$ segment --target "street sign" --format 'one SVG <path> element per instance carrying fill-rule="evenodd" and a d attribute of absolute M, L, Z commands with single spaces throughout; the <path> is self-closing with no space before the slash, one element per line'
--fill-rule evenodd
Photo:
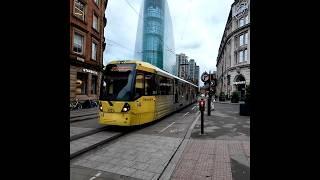
<path fill-rule="evenodd" d="M 215 81 L 213 79 L 211 82 L 211 87 L 214 87 L 215 85 Z"/>
<path fill-rule="evenodd" d="M 206 72 L 205 72 L 201 75 L 201 79 L 203 82 L 207 82 L 209 79 L 209 74 Z"/>

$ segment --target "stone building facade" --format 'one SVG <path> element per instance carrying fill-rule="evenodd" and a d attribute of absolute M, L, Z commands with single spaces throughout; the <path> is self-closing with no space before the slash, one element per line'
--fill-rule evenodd
<path fill-rule="evenodd" d="M 217 66 L 217 79 L 216 94 L 219 96 L 221 92 L 224 92 L 227 97 L 230 97 L 234 91 L 238 91 L 241 99 L 243 100 L 245 96 L 245 89 L 250 83 L 250 0 L 235 0 L 231 7 L 231 8 L 225 28 L 224 32 L 219 49 L 218 54 L 216 68 Z"/>

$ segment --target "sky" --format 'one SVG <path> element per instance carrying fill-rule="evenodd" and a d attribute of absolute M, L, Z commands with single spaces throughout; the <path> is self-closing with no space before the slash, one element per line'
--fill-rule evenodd
<path fill-rule="evenodd" d="M 196 63 L 200 66 L 200 76 L 205 71 L 216 71 L 216 62 L 218 51 L 223 33 L 233 0 L 167 0 L 171 16 L 174 35 L 175 49 L 176 54 L 184 53 L 191 59 L 195 59 Z M 105 28 L 104 33 L 106 40 L 106 48 L 104 52 L 104 62 L 105 66 L 110 60 L 125 60 L 134 59 L 134 52 L 139 13 L 143 0 L 109 0 L 106 11 L 107 24 Z"/>

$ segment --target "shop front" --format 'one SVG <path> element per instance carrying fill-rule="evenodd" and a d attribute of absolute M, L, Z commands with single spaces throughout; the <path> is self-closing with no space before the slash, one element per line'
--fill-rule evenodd
<path fill-rule="evenodd" d="M 79 101 L 92 100 L 98 100 L 100 84 L 99 84 L 101 77 L 101 73 L 96 70 L 91 69 L 87 68 L 74 66 L 70 66 L 70 99 L 72 100 L 79 99 Z"/>
<path fill-rule="evenodd" d="M 234 83 L 233 81 L 234 88 L 232 89 L 236 89 L 234 90 L 238 91 L 239 95 L 241 101 L 244 101 L 245 97 L 245 95 L 246 81 L 244 77 L 244 76 L 240 74 L 241 75 L 236 76 Z"/>

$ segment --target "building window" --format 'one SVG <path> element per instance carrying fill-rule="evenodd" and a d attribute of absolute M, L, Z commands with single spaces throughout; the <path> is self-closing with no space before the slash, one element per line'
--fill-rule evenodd
<path fill-rule="evenodd" d="M 248 57 L 247 49 L 239 51 L 239 61 L 237 62 L 241 63 L 248 60 L 246 59 L 248 58 L 247 55 Z"/>
<path fill-rule="evenodd" d="M 93 16 L 93 28 L 98 31 L 98 18 L 94 13 Z"/>
<path fill-rule="evenodd" d="M 239 41 L 239 46 L 247 45 L 248 43 L 248 33 L 246 33 L 241 35 L 240 34 Z"/>
<path fill-rule="evenodd" d="M 241 35 L 239 39 L 240 40 L 239 45 L 240 46 L 244 45 L 244 35 Z"/>
<path fill-rule="evenodd" d="M 80 34 L 75 32 L 73 38 L 73 51 L 76 53 L 83 54 L 84 38 L 84 36 Z"/>
<path fill-rule="evenodd" d="M 91 94 L 97 94 L 97 76 L 95 76 L 93 75 L 91 79 Z"/>
<path fill-rule="evenodd" d="M 239 63 L 243 62 L 243 51 L 240 51 L 239 54 Z"/>
<path fill-rule="evenodd" d="M 244 61 L 247 61 L 247 50 L 248 49 L 244 50 Z"/>
<path fill-rule="evenodd" d="M 249 15 L 246 15 L 245 20 L 245 24 L 248 24 L 249 22 Z"/>
<path fill-rule="evenodd" d="M 84 73 L 79 73 L 78 71 L 77 76 L 77 80 L 80 80 L 81 84 L 80 82 L 80 86 L 81 92 L 80 90 L 79 94 L 84 95 L 88 94 L 87 93 L 87 79 L 88 75 Z"/>
<path fill-rule="evenodd" d="M 248 33 L 245 33 L 245 39 L 244 37 L 245 41 L 245 44 L 248 44 Z"/>
<path fill-rule="evenodd" d="M 95 4 L 99 6 L 99 0 L 94 0 L 94 2 L 97 3 Z"/>
<path fill-rule="evenodd" d="M 92 42 L 92 50 L 91 57 L 93 60 L 97 60 L 97 44 L 94 42 Z"/>
<path fill-rule="evenodd" d="M 85 18 L 85 4 L 79 0 L 75 0 L 74 3 L 74 15 L 82 20 L 86 19 Z"/>
<path fill-rule="evenodd" d="M 239 23 L 239 27 L 242 27 L 243 26 L 245 22 L 244 23 L 244 18 L 240 18 Z"/>

